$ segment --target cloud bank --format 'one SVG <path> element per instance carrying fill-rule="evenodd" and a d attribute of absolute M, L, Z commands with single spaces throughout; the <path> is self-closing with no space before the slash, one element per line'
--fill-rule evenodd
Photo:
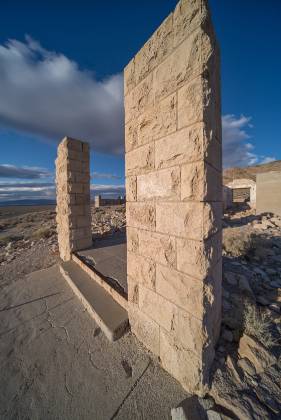
<path fill-rule="evenodd" d="M 0 205 L 2 201 L 3 202 L 29 200 L 44 200 L 55 201 L 55 185 L 52 183 L 14 183 L 10 182 L 8 183 L 0 183 Z M 125 194 L 125 187 L 123 184 L 119 185 L 111 185 L 95 184 L 91 184 L 91 194 L 92 198 L 96 195 L 115 197 Z"/>
<path fill-rule="evenodd" d="M 0 101 L 0 125 L 44 137 L 56 142 L 66 135 L 90 142 L 93 149 L 101 152 L 118 154 L 124 152 L 124 131 L 123 78 L 122 74 L 113 75 L 101 81 L 97 80 L 93 72 L 79 70 L 78 64 L 62 54 L 44 49 L 40 43 L 27 36 L 24 43 L 11 39 L 5 44 L 0 46 L 0 87 L 1 97 L 6 99 Z M 250 117 L 227 114 L 222 117 L 223 137 L 223 158 L 225 167 L 250 165 L 272 161 L 276 157 L 262 156 L 255 153 L 254 146 L 250 133 L 252 126 Z M 0 176 L 8 176 L 20 178 L 26 177 L 25 167 L 15 176 L 11 165 L 0 165 Z M 94 174 L 94 178 L 103 179 L 118 179 L 114 175 L 106 174 Z M 30 179 L 41 178 L 44 174 L 36 173 L 37 168 L 30 169 Z"/>
<path fill-rule="evenodd" d="M 223 151 L 223 163 L 224 167 L 241 167 L 258 164 L 259 163 L 268 163 L 277 159 L 274 157 L 268 157 L 261 155 L 255 153 L 253 144 L 250 140 L 251 136 L 248 131 L 253 127 L 251 123 L 251 117 L 246 117 L 242 115 L 240 117 L 230 114 L 222 116 L 222 129 Z"/>
<path fill-rule="evenodd" d="M 33 167 L 24 166 L 22 167 L 17 166 L 8 164 L 0 164 L 0 177 L 7 178 L 29 179 L 40 179 L 48 177 L 52 175 L 50 172 L 43 168 Z"/>
<path fill-rule="evenodd" d="M 0 124 L 7 127 L 28 132 L 58 141 L 66 135 L 90 142 L 93 149 L 102 152 L 119 154 L 123 151 L 124 136 L 123 81 L 123 76 L 119 74 L 111 76 L 101 81 L 97 81 L 93 73 L 80 70 L 77 64 L 62 54 L 44 49 L 38 42 L 27 36 L 25 42 L 10 40 L 5 44 L 0 46 L 0 87 L 1 97 L 6 99 L 0 101 Z"/>

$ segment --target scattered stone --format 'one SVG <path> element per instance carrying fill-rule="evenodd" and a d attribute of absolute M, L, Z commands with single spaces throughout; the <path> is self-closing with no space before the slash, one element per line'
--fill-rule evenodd
<path fill-rule="evenodd" d="M 241 338 L 239 344 L 238 352 L 241 358 L 246 358 L 251 361 L 257 373 L 263 372 L 266 367 L 273 365 L 276 361 L 276 357 L 267 350 L 264 346 L 248 335 L 244 334 Z"/>
<path fill-rule="evenodd" d="M 188 420 L 187 416 L 186 416 L 183 408 L 181 407 L 177 407 L 179 408 L 172 408 L 171 411 L 171 416 L 172 420 Z"/>
<path fill-rule="evenodd" d="M 212 410 L 208 410 L 207 413 L 208 420 L 221 420 L 222 418 L 220 414 L 221 413 L 219 413 L 216 411 Z"/>
<path fill-rule="evenodd" d="M 228 355 L 226 360 L 226 364 L 229 369 L 234 377 L 235 377 L 236 381 L 241 384 L 243 382 L 243 378 L 239 372 L 236 366 L 236 362 L 234 360 L 231 355 Z"/>
<path fill-rule="evenodd" d="M 242 358 L 244 359 L 239 359 L 237 363 L 240 368 L 244 371 L 251 376 L 254 376 L 256 373 L 256 371 L 254 367 L 247 358 Z"/>
<path fill-rule="evenodd" d="M 215 402 L 213 398 L 209 396 L 208 397 L 202 398 L 199 397 L 198 399 L 199 403 L 205 410 L 209 410 L 213 408 L 215 406 Z"/>

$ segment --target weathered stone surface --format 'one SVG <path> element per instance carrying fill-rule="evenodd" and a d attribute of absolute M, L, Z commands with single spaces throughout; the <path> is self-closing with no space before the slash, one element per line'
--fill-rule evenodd
<path fill-rule="evenodd" d="M 138 201 L 143 201 L 155 199 L 158 200 L 167 201 L 172 200 L 172 201 L 180 199 L 180 184 L 181 180 L 180 173 L 180 168 L 176 167 L 177 168 L 173 168 L 161 171 L 154 172 L 144 175 L 140 175 L 137 180 L 137 195 Z"/>
<path fill-rule="evenodd" d="M 126 172 L 127 176 L 140 174 L 151 171 L 154 167 L 154 146 L 149 144 L 148 144 L 141 147 L 126 154 Z"/>
<path fill-rule="evenodd" d="M 252 363 L 255 368 L 257 373 L 263 372 L 265 368 L 274 364 L 276 360 L 275 356 L 268 351 L 263 345 L 252 338 L 245 334 L 240 338 L 239 347 L 238 351 L 241 358 L 247 358 Z"/>
<path fill-rule="evenodd" d="M 203 70 L 203 62 L 207 61 L 211 54 L 212 50 L 211 42 L 209 36 L 200 28 L 198 28 L 174 50 L 172 54 L 162 63 L 155 69 L 154 80 L 155 98 L 158 100 L 169 95 L 178 89 L 191 79 L 201 74 Z"/>
<path fill-rule="evenodd" d="M 197 318 L 202 319 L 205 311 L 204 302 L 204 295 L 209 295 L 211 299 L 214 299 L 210 286 L 204 282 L 195 279 L 170 268 L 157 264 L 156 271 L 156 292 L 165 297 L 169 297 L 169 300 L 178 306 L 187 311 Z"/>
<path fill-rule="evenodd" d="M 192 239 L 199 240 L 202 238 L 203 228 L 202 220 L 203 212 L 203 203 L 190 202 L 186 203 L 179 202 L 175 203 L 156 203 L 156 231 L 172 235 L 174 235 Z M 168 219 L 170 223 L 166 223 Z"/>
<path fill-rule="evenodd" d="M 181 201 L 221 201 L 221 182 L 222 184 L 221 174 L 211 166 L 203 161 L 198 162 L 186 164 L 181 167 Z"/>
<path fill-rule="evenodd" d="M 142 230 L 133 229 L 129 228 L 127 231 L 127 244 L 128 250 L 141 255 L 152 259 L 156 262 L 171 267 L 175 267 L 176 263 L 176 241 L 174 237 L 172 237 L 153 232 Z"/>
<path fill-rule="evenodd" d="M 186 127 L 174 133 L 155 142 L 155 168 L 165 168 L 177 165 L 199 161 L 203 159 L 219 171 L 221 171 L 221 152 L 219 144 L 211 134 L 206 131 L 206 128 L 203 123 L 198 123 L 188 127 Z"/>
<path fill-rule="evenodd" d="M 173 47 L 173 14 L 171 13 L 163 22 L 160 26 L 142 48 L 135 56 L 135 74 L 136 84 L 138 83 L 147 75 L 172 51 Z"/>
<path fill-rule="evenodd" d="M 191 31 L 200 26 L 200 25 L 207 17 L 208 12 L 206 3 L 196 0 L 183 0 L 178 3 L 176 7 L 173 15 L 174 31 L 174 45 L 175 47 L 187 37 Z"/>
<path fill-rule="evenodd" d="M 126 178 L 126 200 L 129 201 L 136 201 L 137 199 L 137 178 L 134 176 L 130 176 Z"/>
<path fill-rule="evenodd" d="M 125 70 L 125 113 L 127 209 L 127 233 L 129 300 L 136 307 L 135 316 L 144 317 L 148 329 L 150 320 L 158 340 L 160 335 L 160 352 L 164 368 L 180 381 L 184 388 L 198 393 L 203 392 L 209 369 L 214 356 L 214 347 L 219 334 L 221 318 L 221 188 L 221 140 L 219 70 L 219 56 L 205 0 L 181 0 L 173 14 L 169 16 L 129 64 Z M 144 321 L 140 322 L 139 338 L 146 344 Z M 155 349 L 157 345 L 150 336 L 147 346 Z M 159 343 L 155 353 L 159 355 Z"/>
<path fill-rule="evenodd" d="M 132 119 L 138 117 L 139 114 L 144 111 L 145 108 L 153 104 L 154 100 L 153 77 L 153 73 L 150 73 L 142 82 L 137 85 L 135 89 L 134 89 L 126 96 L 125 107 L 125 124 Z"/>
<path fill-rule="evenodd" d="M 170 335 L 163 330 L 160 330 L 160 357 L 163 367 L 182 384 L 184 388 L 192 392 L 195 392 L 199 394 L 204 394 L 204 390 L 205 386 L 202 371 L 202 362 L 195 356 L 193 352 L 185 348 L 180 344 Z"/>
<path fill-rule="evenodd" d="M 156 264 L 152 259 L 143 257 L 139 255 L 132 253 L 128 252 L 127 257 L 127 269 L 128 275 L 132 278 L 135 283 L 139 283 L 144 285 L 148 288 L 155 289 L 156 271 Z"/>
<path fill-rule="evenodd" d="M 221 243 L 221 235 L 222 234 L 218 233 L 208 240 L 202 241 L 197 241 L 185 239 L 177 238 L 177 269 L 182 272 L 199 279 L 203 278 L 210 273 L 215 264 L 218 262 L 221 257 L 220 251 Z"/>
<path fill-rule="evenodd" d="M 146 229 L 151 230 L 151 231 L 155 230 L 155 206 L 149 203 L 127 203 L 126 210 L 126 214 L 127 226 L 132 227 Z"/>
<path fill-rule="evenodd" d="M 175 317 L 175 306 L 169 301 L 153 291 L 144 287 L 140 286 L 139 291 L 139 307 L 141 311 L 145 313 L 159 325 L 167 331 L 172 331 L 174 327 Z"/>
<path fill-rule="evenodd" d="M 159 339 L 160 329 L 159 325 L 155 322 L 148 316 L 140 310 L 139 310 L 137 306 L 131 304 L 129 307 L 129 318 L 132 331 L 145 345 L 149 349 L 155 354 L 159 356 L 160 350 L 159 344 L 160 338 Z"/>
<path fill-rule="evenodd" d="M 90 190 L 89 186 L 90 182 L 89 169 L 89 148 L 85 143 L 65 137 L 58 147 L 58 156 L 56 160 L 56 179 L 57 201 L 57 226 L 60 255 L 63 260 L 69 260 L 73 251 L 88 247 L 92 245 L 91 226 L 90 201 Z"/>

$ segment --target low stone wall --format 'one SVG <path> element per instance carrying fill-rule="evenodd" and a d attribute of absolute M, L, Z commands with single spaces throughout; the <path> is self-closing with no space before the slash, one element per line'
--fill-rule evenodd
<path fill-rule="evenodd" d="M 102 207 L 100 206 L 105 206 L 118 205 L 125 204 L 126 200 L 125 199 L 120 197 L 115 199 L 103 198 L 99 195 L 100 196 L 95 196 L 95 201 L 94 199 L 95 207 L 95 208 Z"/>
<path fill-rule="evenodd" d="M 92 245 L 91 224 L 90 197 L 90 181 L 89 158 L 89 144 L 66 137 L 62 141 L 58 147 L 58 153 L 56 161 L 56 168 L 57 224 L 59 250 L 61 258 L 65 261 L 70 259 L 73 251 L 84 249 Z"/>
<path fill-rule="evenodd" d="M 250 196 L 249 203 L 252 208 L 256 208 L 256 183 L 254 180 L 250 179 L 236 179 L 231 182 L 226 184 L 226 187 L 230 188 L 232 191 L 237 190 L 235 189 L 241 190 L 241 202 L 243 202 L 243 190 L 249 189 L 250 191 Z M 245 192 L 244 190 L 245 196 L 246 197 L 247 195 L 246 190 Z"/>
<path fill-rule="evenodd" d="M 270 212 L 276 214 L 281 215 L 281 172 L 266 172 L 268 173 L 257 174 L 257 207 L 256 209 L 258 214 L 266 212 Z"/>

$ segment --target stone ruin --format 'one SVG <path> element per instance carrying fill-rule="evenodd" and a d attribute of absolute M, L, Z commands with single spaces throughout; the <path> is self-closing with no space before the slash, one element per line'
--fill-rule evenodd
<path fill-rule="evenodd" d="M 159 359 L 163 367 L 189 391 L 201 394 L 205 392 L 214 355 L 214 349 L 220 331 L 221 315 L 221 288 L 222 266 L 221 236 L 222 195 L 220 80 L 219 51 L 212 26 L 206 0 L 181 0 L 178 5 L 126 67 L 124 76 L 125 102 L 125 137 L 127 252 L 128 313 L 132 331 Z M 64 260 L 71 258 L 71 252 L 91 246 L 90 222 L 89 167 L 89 153 L 87 144 L 66 138 L 59 147 L 57 163 L 57 213 L 60 253 Z"/>
<path fill-rule="evenodd" d="M 64 261 L 70 260 L 72 252 L 92 246 L 91 224 L 90 191 L 89 144 L 66 137 L 63 139 L 58 148 L 58 155 L 56 161 L 56 173 L 57 223 L 58 240 L 60 255 Z"/>

